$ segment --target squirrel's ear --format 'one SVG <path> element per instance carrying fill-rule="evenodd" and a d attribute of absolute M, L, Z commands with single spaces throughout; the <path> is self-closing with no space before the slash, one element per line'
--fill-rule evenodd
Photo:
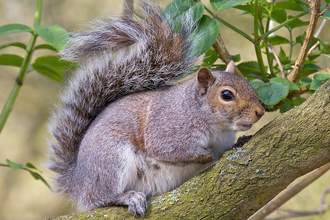
<path fill-rule="evenodd" d="M 235 72 L 235 65 L 234 61 L 230 61 L 227 66 L 225 71 L 229 73 L 230 73 L 234 74 Z"/>
<path fill-rule="evenodd" d="M 215 81 L 215 78 L 210 70 L 204 67 L 203 67 L 201 68 L 200 68 L 197 74 L 197 79 L 199 94 L 201 95 L 205 95 L 210 87 L 212 86 Z"/>

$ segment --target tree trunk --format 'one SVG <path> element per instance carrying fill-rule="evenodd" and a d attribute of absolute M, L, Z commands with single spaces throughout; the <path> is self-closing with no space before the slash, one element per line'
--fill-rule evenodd
<path fill-rule="evenodd" d="M 143 219 L 229 219 L 246 219 L 278 194 L 297 178 L 325 164 L 330 161 L 330 79 L 309 98 L 306 102 L 272 121 L 257 132 L 250 141 L 241 148 L 235 149 L 224 154 L 220 161 L 210 168 L 171 192 L 149 199 L 147 214 Z M 128 219 L 134 219 L 133 215 L 127 211 L 127 207 L 111 207 L 73 214 L 71 218 L 87 219 L 91 218 Z"/>

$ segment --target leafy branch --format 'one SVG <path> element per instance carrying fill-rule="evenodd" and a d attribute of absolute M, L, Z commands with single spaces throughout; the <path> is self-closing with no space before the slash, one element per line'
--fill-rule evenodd
<path fill-rule="evenodd" d="M 23 164 L 19 164 L 14 162 L 7 159 L 7 161 L 6 159 L 7 164 L 0 164 L 0 166 L 5 167 L 11 168 L 16 171 L 19 170 L 23 170 L 27 171 L 31 174 L 33 178 L 37 180 L 41 180 L 49 189 L 51 189 L 50 185 L 47 182 L 39 173 L 43 173 L 35 167 L 35 166 L 30 163 L 28 163 L 24 166 Z M 39 172 L 36 172 L 37 171 Z"/>
<path fill-rule="evenodd" d="M 38 57 L 31 65 L 32 56 L 33 58 L 34 51 L 41 49 L 46 49 L 57 52 L 61 51 L 64 48 L 68 34 L 64 29 L 58 26 L 54 26 L 40 25 L 42 12 L 42 0 L 36 0 L 36 9 L 34 17 L 34 24 L 32 28 L 22 24 L 8 24 L 0 27 L 0 35 L 14 34 L 27 32 L 31 34 L 28 46 L 21 42 L 17 42 L 1 45 L 0 46 L 0 50 L 9 47 L 18 47 L 23 49 L 26 51 L 24 59 L 18 55 L 12 54 L 0 54 L 0 65 L 19 67 L 20 69 L 10 94 L 2 110 L 0 117 L 0 135 L 8 118 L 12 110 L 17 97 L 28 72 L 35 71 L 56 81 L 61 81 L 64 71 L 69 68 L 74 67 L 73 63 L 61 60 L 58 55 Z M 15 170 L 20 169 L 27 171 L 36 179 L 40 180 L 50 188 L 48 184 L 40 174 L 30 169 L 38 170 L 30 163 L 25 166 L 11 161 L 7 159 L 7 164 L 0 164 L 3 167 L 10 167 Z M 39 36 L 48 43 L 46 44 L 36 45 L 36 41 Z"/>
<path fill-rule="evenodd" d="M 10 113 L 13 107 L 15 101 L 18 95 L 20 89 L 23 83 L 23 81 L 26 75 L 32 56 L 33 52 L 33 48 L 35 44 L 37 37 L 37 33 L 33 30 L 30 31 L 32 35 L 29 42 L 26 55 L 23 61 L 17 78 L 10 94 L 4 107 L 0 116 L 0 134 Z M 38 0 L 36 10 L 34 24 L 36 25 L 40 24 L 41 15 L 42 11 L 42 0 Z M 11 29 L 11 33 L 20 32 L 20 28 L 16 29 Z M 27 26 L 25 30 L 30 30 Z M 2 32 L 2 34 L 6 33 L 7 32 Z M 4 27 L 8 28 L 8 25 Z M 4 29 L 3 26 L 2 29 Z"/>

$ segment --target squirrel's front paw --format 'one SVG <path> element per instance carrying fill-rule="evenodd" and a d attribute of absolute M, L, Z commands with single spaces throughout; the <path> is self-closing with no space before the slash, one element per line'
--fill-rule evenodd
<path fill-rule="evenodd" d="M 120 196 L 119 201 L 119 203 L 123 204 L 128 206 L 128 210 L 134 214 L 136 217 L 136 214 L 141 214 L 139 215 L 144 216 L 146 212 L 147 206 L 147 202 L 145 194 L 141 192 L 131 191 L 124 193 Z"/>

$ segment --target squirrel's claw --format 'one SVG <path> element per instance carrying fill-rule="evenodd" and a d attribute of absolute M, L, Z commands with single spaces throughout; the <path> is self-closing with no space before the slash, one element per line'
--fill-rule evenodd
<path fill-rule="evenodd" d="M 128 210 L 134 214 L 135 217 L 137 215 L 135 214 L 139 214 L 143 217 L 145 215 L 147 207 L 147 202 L 145 193 L 133 191 L 129 191 L 121 195 L 119 199 L 119 203 L 123 204 L 128 206 Z"/>

